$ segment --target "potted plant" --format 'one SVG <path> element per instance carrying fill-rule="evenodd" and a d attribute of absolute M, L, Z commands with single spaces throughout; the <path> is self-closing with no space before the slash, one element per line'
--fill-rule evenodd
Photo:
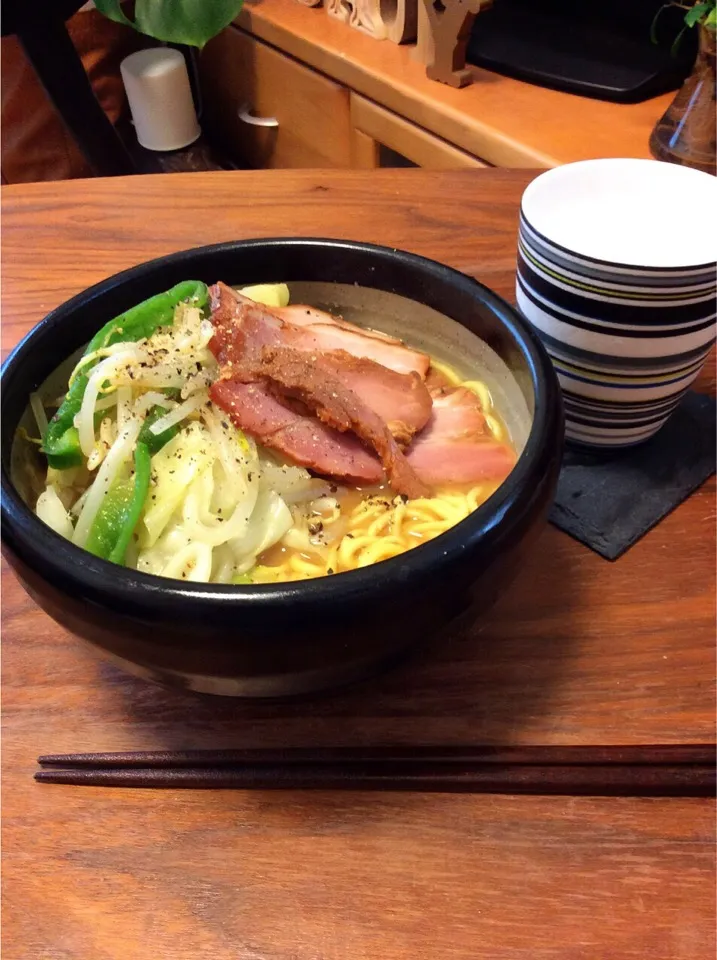
<path fill-rule="evenodd" d="M 134 21 L 128 17 L 123 9 L 120 0 L 95 0 L 95 7 L 111 20 L 128 26 L 147 36 L 163 42 L 200 48 L 232 22 L 241 9 L 243 0 L 135 0 Z"/>
<path fill-rule="evenodd" d="M 686 29 L 697 29 L 699 33 L 698 51 L 694 68 L 668 109 L 653 130 L 650 139 L 650 149 L 656 159 L 682 164 L 715 174 L 716 125 L 717 107 L 715 96 L 716 83 L 715 60 L 717 29 L 717 0 L 702 0 L 694 3 L 671 2 L 662 8 L 676 6 L 685 10 L 684 27 L 675 42 L 679 42 Z"/>
<path fill-rule="evenodd" d="M 130 55 L 121 64 L 122 75 L 132 114 L 135 132 L 140 145 L 157 158 L 150 162 L 150 169 L 158 168 L 165 171 L 216 168 L 213 152 L 202 138 L 197 114 L 201 115 L 196 52 L 233 21 L 240 11 L 243 0 L 136 0 L 132 8 L 118 0 L 94 0 L 97 10 L 110 19 L 159 42 L 157 46 Z M 135 149 L 127 143 L 141 167 L 147 165 Z M 187 66 L 193 75 L 191 83 Z"/>

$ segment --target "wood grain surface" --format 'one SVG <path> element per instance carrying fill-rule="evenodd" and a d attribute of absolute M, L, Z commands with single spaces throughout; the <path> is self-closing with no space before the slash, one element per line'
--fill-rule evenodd
<path fill-rule="evenodd" d="M 459 90 L 427 78 L 425 65 L 416 54 L 417 47 L 380 42 L 327 15 L 324 8 L 307 9 L 293 0 L 247 0 L 235 24 L 268 44 L 490 164 L 508 167 L 550 167 L 582 159 L 611 156 L 649 157 L 649 134 L 674 97 L 673 92 L 636 104 L 616 104 L 544 88 L 471 66 L 474 83 Z M 221 37 L 207 45 L 204 56 L 211 62 L 213 45 L 222 46 Z M 419 20 L 426 15 L 419 0 Z"/>
<path fill-rule="evenodd" d="M 211 957 L 215 960 L 411 960 L 418 958 L 580 960 L 706 960 L 715 954 L 712 801 L 367 794 L 118 791 L 36 785 L 31 777 L 38 754 L 71 751 L 381 743 L 585 744 L 710 742 L 714 732 L 714 482 L 709 482 L 616 563 L 607 562 L 554 528 L 546 528 L 522 574 L 481 627 L 467 628 L 382 678 L 337 693 L 290 704 L 244 704 L 170 693 L 121 674 L 44 616 L 3 568 L 3 950 L 10 960 L 96 960 Z M 513 297 L 518 199 L 532 173 L 489 170 L 434 173 L 414 170 L 370 172 L 251 172 L 179 175 L 12 186 L 3 189 L 2 330 L 4 352 L 51 308 L 93 282 L 150 257 L 208 242 L 266 235 L 320 235 L 377 241 L 441 259 Z M 715 389 L 711 367 L 698 386 Z"/>

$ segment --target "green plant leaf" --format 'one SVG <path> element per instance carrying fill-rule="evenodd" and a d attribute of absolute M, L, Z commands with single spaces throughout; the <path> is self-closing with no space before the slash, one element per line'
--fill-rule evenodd
<path fill-rule="evenodd" d="M 675 38 L 671 47 L 671 51 L 670 52 L 672 57 L 676 57 L 678 53 L 680 44 L 684 35 L 685 35 L 687 29 L 684 25 Z"/>
<path fill-rule="evenodd" d="M 95 6 L 100 12 L 109 19 L 115 22 L 134 27 L 132 21 L 128 19 L 122 10 L 120 4 L 120 0 L 95 0 Z"/>
<path fill-rule="evenodd" d="M 111 20 L 130 26 L 141 33 L 163 42 L 201 47 L 232 22 L 242 8 L 243 0 L 136 0 L 134 22 L 128 19 L 122 11 L 119 0 L 96 0 L 96 7 Z"/>
<path fill-rule="evenodd" d="M 137 30 L 156 39 L 167 42 L 202 47 L 213 37 L 232 22 L 241 9 L 242 0 L 137 0 L 135 7 L 135 19 Z"/>
<path fill-rule="evenodd" d="M 700 2 L 695 4 L 685 15 L 685 22 L 688 27 L 692 27 L 699 22 L 705 16 L 710 14 L 710 12 L 714 12 L 715 6 L 714 0 L 711 2 Z"/>

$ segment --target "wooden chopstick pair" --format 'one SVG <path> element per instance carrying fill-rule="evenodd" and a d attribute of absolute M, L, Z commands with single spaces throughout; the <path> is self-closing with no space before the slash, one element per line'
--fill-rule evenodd
<path fill-rule="evenodd" d="M 562 795 L 707 797 L 715 794 L 715 745 L 656 745 L 652 746 L 432 747 L 308 748 L 71 754 L 42 756 L 37 760 L 42 768 L 34 778 L 43 783 L 154 788 L 384 790 Z"/>

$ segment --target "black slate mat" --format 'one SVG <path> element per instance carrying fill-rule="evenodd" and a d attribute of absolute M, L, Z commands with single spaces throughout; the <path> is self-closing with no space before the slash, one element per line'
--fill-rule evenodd
<path fill-rule="evenodd" d="M 614 561 L 715 472 L 716 442 L 716 404 L 713 398 L 689 391 L 663 428 L 647 442 L 636 447 L 612 453 L 595 453 L 566 448 L 557 494 L 550 518 L 551 522 L 607 559 Z"/>

